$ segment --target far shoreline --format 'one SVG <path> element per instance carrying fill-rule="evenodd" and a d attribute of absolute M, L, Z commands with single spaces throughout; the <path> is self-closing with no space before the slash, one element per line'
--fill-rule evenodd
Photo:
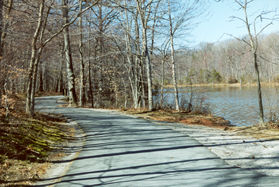
<path fill-rule="evenodd" d="M 179 84 L 178 86 L 179 88 L 188 87 L 257 87 L 257 83 L 242 83 L 244 84 L 238 83 L 202 83 L 198 84 Z M 275 82 L 261 82 L 261 86 L 266 87 L 279 87 L 279 83 Z M 170 84 L 167 85 L 164 85 L 164 88 L 171 88 L 174 86 Z"/>

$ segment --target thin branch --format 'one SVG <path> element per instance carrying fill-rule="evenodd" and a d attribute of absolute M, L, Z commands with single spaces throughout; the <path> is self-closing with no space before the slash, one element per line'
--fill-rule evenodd
<path fill-rule="evenodd" d="M 223 34 L 226 35 L 227 35 L 234 38 L 235 39 L 241 42 L 243 42 L 249 46 L 250 48 L 251 46 L 251 44 L 243 39 L 241 39 L 231 34 L 225 33 Z"/>
<path fill-rule="evenodd" d="M 263 27 L 256 35 L 257 38 L 267 27 L 268 27 L 273 24 L 271 21 L 270 23 Z"/>
<path fill-rule="evenodd" d="M 60 30 L 53 34 L 51 37 L 44 41 L 40 47 L 44 47 L 58 35 L 63 32 L 64 29 L 68 27 L 76 21 L 79 17 L 80 16 L 89 9 L 94 6 L 100 1 L 98 0 L 95 3 L 88 7 L 83 10 L 76 15 L 73 19 L 73 20 L 68 23 L 63 25 Z"/>

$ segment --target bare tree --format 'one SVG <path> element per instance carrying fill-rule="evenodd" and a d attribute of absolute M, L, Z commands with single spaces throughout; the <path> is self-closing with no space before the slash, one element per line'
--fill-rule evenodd
<path fill-rule="evenodd" d="M 5 73 L 5 64 L 3 63 L 4 47 L 4 41 L 6 37 L 6 32 L 8 26 L 8 22 L 7 18 L 8 18 L 12 8 L 13 4 L 13 0 L 9 0 L 6 5 L 7 9 L 8 10 L 4 11 L 4 1 L 2 0 L 0 2 L 0 68 L 2 71 L 0 69 L 0 72 L 2 75 L 0 78 L 0 107 L 1 109 L 2 99 L 2 95 L 3 91 L 5 92 L 3 88 L 4 88 L 5 81 L 4 79 L 5 75 L 2 73 Z"/>
<path fill-rule="evenodd" d="M 176 67 L 175 52 L 174 43 L 175 35 L 179 34 L 179 29 L 184 31 L 185 32 L 192 27 L 189 26 L 194 23 L 192 23 L 193 19 L 200 15 L 199 8 L 199 2 L 200 1 L 196 0 L 190 3 L 188 2 L 183 4 L 180 2 L 169 0 L 167 1 L 168 12 L 169 32 L 168 36 L 169 36 L 170 45 L 171 49 L 171 55 L 172 77 L 174 89 L 175 103 L 175 107 L 177 111 L 180 111 L 179 104 L 178 88 L 177 83 L 177 74 Z M 184 5 L 186 6 L 181 6 Z"/>
<path fill-rule="evenodd" d="M 258 56 L 259 50 L 258 52 L 259 46 L 258 37 L 268 26 L 272 24 L 272 22 L 271 22 L 267 24 L 262 28 L 258 31 L 257 30 L 256 23 L 258 20 L 262 20 L 265 13 L 260 14 L 256 16 L 253 23 L 250 22 L 249 17 L 247 11 L 249 3 L 250 4 L 255 1 L 253 0 L 246 0 L 242 1 L 238 0 L 235 0 L 235 2 L 240 8 L 243 12 L 244 16 L 243 18 L 239 17 L 232 17 L 235 19 L 239 20 L 245 25 L 249 39 L 249 41 L 248 41 L 244 39 L 235 38 L 245 43 L 250 48 L 252 56 L 253 56 L 253 62 L 255 71 L 257 78 L 257 86 L 259 111 L 260 115 L 260 121 L 262 125 L 264 121 L 264 113 L 262 97 L 261 81 L 260 76 L 259 63 Z"/>
<path fill-rule="evenodd" d="M 31 55 L 29 64 L 28 77 L 27 95 L 26 100 L 26 113 L 32 115 L 33 115 L 34 111 L 32 109 L 32 100 L 31 96 L 32 92 L 32 84 L 34 80 L 34 76 L 35 64 L 37 56 L 37 43 L 43 23 L 43 19 L 45 4 L 45 0 L 42 0 L 38 2 L 39 6 L 38 17 L 37 26 L 33 36 L 31 48 Z"/>
<path fill-rule="evenodd" d="M 84 106 L 85 102 L 85 70 L 85 66 L 83 58 L 83 25 L 82 18 L 83 20 L 82 13 L 79 17 L 79 25 L 80 39 L 79 44 L 80 62 L 80 93 L 79 104 L 80 106 Z M 82 10 L 82 0 L 79 0 L 79 12 L 83 11 Z"/>
<path fill-rule="evenodd" d="M 147 32 L 148 26 L 148 22 L 150 18 L 150 15 L 152 11 L 152 6 L 153 0 L 149 0 L 148 2 L 145 1 L 137 0 L 137 9 L 139 13 L 142 27 L 142 33 L 143 37 L 142 38 L 143 51 L 143 56 L 145 60 L 146 66 L 147 79 L 148 89 L 148 106 L 149 110 L 153 110 L 153 105 L 152 86 L 152 75 L 151 60 L 149 52 L 148 43 Z"/>
<path fill-rule="evenodd" d="M 69 27 L 67 27 L 63 30 L 64 42 L 64 46 L 66 62 L 67 72 L 67 80 L 68 90 L 69 104 L 70 106 L 78 104 L 77 103 L 77 97 L 75 89 L 75 76 L 73 70 L 72 50 L 71 48 L 70 39 Z M 64 24 L 68 24 L 70 22 L 69 19 L 69 7 L 68 0 L 62 0 L 62 14 L 64 22 Z"/>
<path fill-rule="evenodd" d="M 179 104 L 178 89 L 177 85 L 176 68 L 175 57 L 174 42 L 174 38 L 175 28 L 173 26 L 172 12 L 171 9 L 170 0 L 168 0 L 168 6 L 169 24 L 169 32 L 171 48 L 171 55 L 172 73 L 173 83 L 174 87 L 175 101 L 175 107 L 178 112 L 179 110 Z"/>

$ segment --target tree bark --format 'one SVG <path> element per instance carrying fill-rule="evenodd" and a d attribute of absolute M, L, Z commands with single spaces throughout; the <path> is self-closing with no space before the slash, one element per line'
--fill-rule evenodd
<path fill-rule="evenodd" d="M 85 75 L 83 55 L 83 28 L 82 17 L 82 13 L 79 18 L 79 24 L 80 38 L 79 45 L 80 63 L 80 91 L 79 106 L 84 106 L 85 102 Z M 79 0 L 79 10 L 81 13 L 82 9 L 82 0 Z"/>
<path fill-rule="evenodd" d="M 135 44 L 136 54 L 135 65 L 137 69 L 136 74 L 135 80 L 137 84 L 137 90 L 136 90 L 138 97 L 138 107 L 140 107 L 140 103 L 139 99 L 141 98 L 141 105 L 144 109 L 145 107 L 145 97 L 144 80 L 143 81 L 144 76 L 143 65 L 141 56 L 140 39 L 140 35 L 138 19 L 138 10 L 134 18 L 135 26 L 136 39 Z"/>
<path fill-rule="evenodd" d="M 2 70 L 2 72 L 0 72 L 5 74 L 1 76 L 4 78 L 0 78 L 0 109 L 2 105 L 2 97 L 4 90 L 3 91 L 4 86 L 6 83 L 5 76 L 6 78 L 5 64 L 3 63 L 4 47 L 4 43 L 7 33 L 6 29 L 7 30 L 9 23 L 7 18 L 9 17 L 11 10 L 13 6 L 13 0 L 9 0 L 7 3 L 7 10 L 4 16 L 4 1 L 2 0 L 0 0 L 0 67 Z"/>
<path fill-rule="evenodd" d="M 91 66 L 91 62 L 90 57 L 91 59 L 91 53 L 90 48 L 91 50 L 91 44 L 89 39 L 88 41 L 88 77 L 89 91 L 90 99 L 91 107 L 94 108 L 94 97 L 93 90 L 92 81 Z M 90 39 L 91 29 L 89 24 L 88 31 L 89 32 L 88 35 Z"/>
<path fill-rule="evenodd" d="M 260 75 L 257 59 L 257 53 L 254 52 L 253 54 L 254 62 L 254 67 L 256 72 L 257 78 L 257 86 L 258 90 L 257 88 L 258 98 L 259 109 L 260 115 L 260 122 L 263 123 L 264 123 L 264 111 L 263 107 L 262 94 L 261 86 Z"/>
<path fill-rule="evenodd" d="M 76 105 L 77 103 L 77 98 L 75 88 L 75 76 L 73 70 L 73 65 L 71 48 L 69 31 L 69 27 L 67 27 L 63 30 L 64 42 L 65 54 L 67 74 L 68 95 L 69 99 L 69 106 Z M 69 23 L 68 10 L 68 0 L 62 0 L 62 14 L 64 22 L 64 24 L 68 24 Z"/>
<path fill-rule="evenodd" d="M 35 65 L 36 60 L 37 56 L 37 48 L 36 44 L 39 36 L 39 34 L 42 28 L 44 7 L 45 5 L 45 0 L 41 0 L 40 2 L 39 15 L 36 29 L 33 36 L 31 50 L 31 56 L 29 64 L 28 77 L 27 89 L 26 102 L 26 113 L 32 116 L 34 115 L 34 107 L 32 107 L 32 94 L 34 77 Z"/>
<path fill-rule="evenodd" d="M 131 33 L 131 29 L 132 19 L 130 22 L 127 9 L 125 9 L 125 17 L 126 21 L 125 25 L 126 25 L 125 31 L 125 35 L 126 53 L 128 64 L 129 64 L 128 69 L 128 75 L 131 87 L 133 103 L 133 106 L 136 110 L 138 107 L 138 79 L 137 70 L 138 68 L 136 62 L 137 64 L 137 59 L 133 58 L 132 50 Z M 137 15 L 136 14 L 134 21 L 137 22 L 138 20 L 136 19 Z M 127 5 L 127 0 L 125 0 L 125 8 Z M 136 22 L 135 25 L 137 25 Z"/>
<path fill-rule="evenodd" d="M 3 0 L 0 0 L 0 68 L 4 67 L 3 66 L 2 62 L 3 56 L 3 47 L 2 43 L 3 45 L 2 36 L 1 38 L 3 31 Z M 0 80 L 0 109 L 2 105 L 3 86 L 4 86 L 2 78 Z"/>
<path fill-rule="evenodd" d="M 165 74 L 165 55 L 162 60 L 162 70 L 161 74 L 162 72 L 161 79 L 161 86 L 160 101 L 160 105 L 161 109 L 163 107 L 164 95 L 164 88 Z"/>
<path fill-rule="evenodd" d="M 93 91 L 92 82 L 91 67 L 91 63 L 89 59 L 88 64 L 88 77 L 89 91 L 90 99 L 91 107 L 94 108 L 94 98 Z"/>
<path fill-rule="evenodd" d="M 4 23 L 2 22 L 4 22 L 3 15 L 3 0 L 0 0 L 0 62 L 2 61 L 3 55 L 3 47 L 2 43 L 3 45 L 2 36 Z"/>
<path fill-rule="evenodd" d="M 248 44 L 252 52 L 253 56 L 254 66 L 257 78 L 257 86 L 258 100 L 260 116 L 260 123 L 263 124 L 264 122 L 264 114 L 262 96 L 261 85 L 260 74 L 259 70 L 257 57 L 258 49 L 258 40 L 257 35 L 256 33 L 254 37 L 252 34 L 250 26 L 251 26 L 248 17 L 247 8 L 248 4 L 252 1 L 248 2 L 247 0 L 245 0 L 243 5 L 240 7 L 243 9 L 245 17 L 245 23 L 247 31 L 249 36 L 250 44 Z M 234 1 L 236 2 L 240 5 L 241 5 L 240 2 Z"/>
<path fill-rule="evenodd" d="M 180 111 L 179 104 L 178 89 L 177 84 L 176 67 L 175 59 L 174 42 L 174 34 L 173 27 L 172 18 L 171 14 L 170 1 L 168 1 L 168 5 L 169 21 L 169 31 L 171 46 L 171 56 L 172 72 L 172 76 L 174 89 L 175 103 L 175 107 L 177 111 Z"/>
<path fill-rule="evenodd" d="M 147 22 L 148 22 L 151 11 L 151 9 L 149 6 L 149 11 L 146 10 L 145 4 L 137 0 L 137 8 L 141 19 L 142 27 L 142 33 L 143 37 L 142 40 L 143 52 L 143 56 L 145 61 L 146 67 L 147 80 L 148 90 L 148 108 L 149 110 L 153 110 L 153 104 L 152 85 L 152 72 L 151 61 L 148 47 L 147 38 Z M 151 5 L 152 0 L 148 3 L 150 7 Z M 143 8 L 142 6 L 144 6 L 144 10 Z M 147 12 L 147 16 L 146 14 Z"/>
<path fill-rule="evenodd" d="M 44 91 L 44 87 L 43 76 L 43 67 L 41 63 L 39 73 L 39 91 L 42 92 Z"/>

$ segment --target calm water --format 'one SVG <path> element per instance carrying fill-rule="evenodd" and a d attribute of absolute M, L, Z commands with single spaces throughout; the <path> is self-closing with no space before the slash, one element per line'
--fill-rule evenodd
<path fill-rule="evenodd" d="M 258 122 L 259 118 L 257 92 L 257 88 L 230 88 L 227 87 L 223 88 L 194 88 L 194 96 L 200 98 L 204 98 L 204 102 L 208 103 L 213 114 L 224 117 L 225 119 L 230 120 L 232 124 L 240 126 L 247 126 L 252 125 Z M 263 88 L 263 99 L 266 119 L 270 117 L 271 111 L 276 111 L 279 113 L 279 88 Z M 180 100 L 184 98 L 189 99 L 189 92 L 190 88 L 184 88 L 180 90 Z M 173 103 L 173 94 L 168 92 L 166 94 L 166 99 L 169 103 Z"/>

